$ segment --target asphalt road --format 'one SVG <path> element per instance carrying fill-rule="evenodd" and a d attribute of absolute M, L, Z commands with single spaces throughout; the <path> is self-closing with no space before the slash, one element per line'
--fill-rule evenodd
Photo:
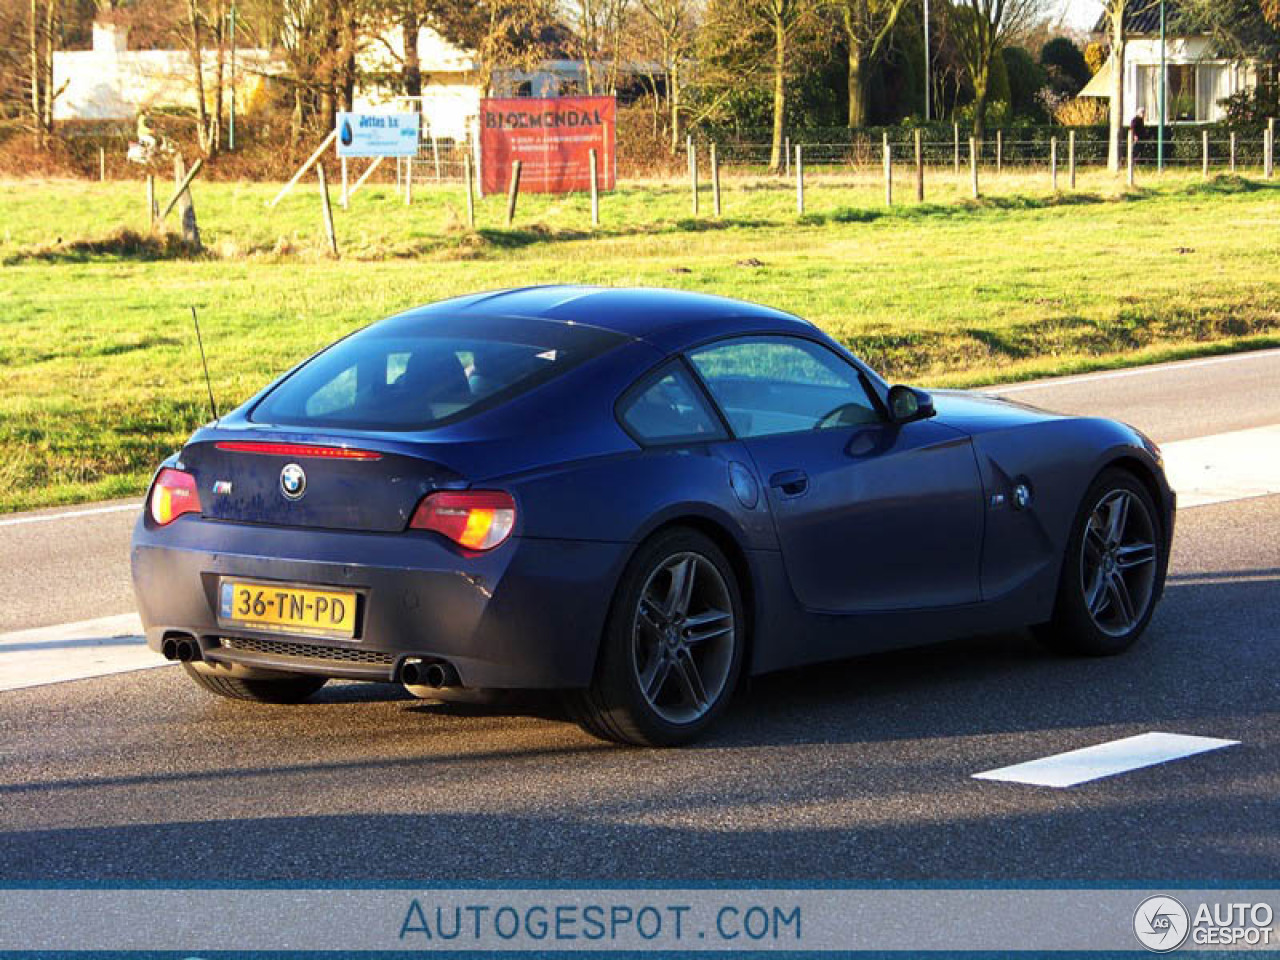
<path fill-rule="evenodd" d="M 51 880 L 356 880 L 584 882 L 589 880 L 839 882 L 864 880 L 1267 881 L 1280 872 L 1280 684 L 1274 663 L 1280 636 L 1280 497 L 1267 495 L 1180 511 L 1169 588 L 1144 642 L 1122 658 L 1086 661 L 1052 657 L 1026 635 L 988 637 L 757 679 L 706 743 L 680 751 L 623 750 L 599 744 L 561 719 L 554 701 L 534 699 L 502 709 L 424 704 L 387 685 L 330 684 L 312 706 L 284 708 L 232 704 L 203 695 L 174 667 L 0 693 L 0 882 Z M 1017 388 L 1008 395 L 1053 408 L 1121 417 L 1167 442 L 1280 422 L 1280 351 L 1264 355 Z M 0 630 L 129 611 L 125 570 L 128 515 L 119 512 L 0 527 L 0 552 L 18 558 L 0 581 Z M 1061 790 L 972 779 L 978 772 L 1151 730 L 1240 740 L 1241 745 Z M 84 607 L 60 606 L 34 584 L 59 571 L 67 595 L 83 584 Z"/>

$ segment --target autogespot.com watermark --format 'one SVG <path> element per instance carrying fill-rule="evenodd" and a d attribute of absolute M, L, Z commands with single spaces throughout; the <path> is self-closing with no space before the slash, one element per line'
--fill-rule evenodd
<path fill-rule="evenodd" d="M 248 955 L 275 952 L 340 954 L 461 952 L 490 954 L 592 952 L 799 952 L 994 953 L 1065 951 L 1073 952 L 1274 951 L 1280 948 L 1275 921 L 1280 888 L 1064 888 L 948 887 L 778 888 L 582 886 L 578 887 L 352 888 L 217 887 L 209 888 L 0 888 L 0 956 L 13 952 L 180 952 L 183 956 Z"/>
<path fill-rule="evenodd" d="M 1192 947 L 1271 947 L 1274 935 L 1274 910 L 1268 902 L 1200 902 L 1192 912 L 1177 898 L 1166 894 L 1147 897 L 1138 907 L 1134 915 L 1134 933 L 1142 945 L 1153 952 L 1168 953 L 1186 944 Z"/>
<path fill-rule="evenodd" d="M 413 898 L 400 925 L 399 939 L 408 947 L 448 943 L 497 944 L 518 941 L 559 945 L 582 941 L 599 943 L 658 942 L 674 947 L 686 943 L 710 940 L 733 944 L 802 944 L 802 908 L 796 904 L 698 904 L 673 902 L 640 904 L 611 902 L 516 905 L 500 903 L 444 904 Z"/>

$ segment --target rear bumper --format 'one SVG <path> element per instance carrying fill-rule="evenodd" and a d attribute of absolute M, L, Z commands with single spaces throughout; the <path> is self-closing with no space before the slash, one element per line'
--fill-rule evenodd
<path fill-rule="evenodd" d="M 398 678 L 404 660 L 446 661 L 456 669 L 464 686 L 487 688 L 574 688 L 589 684 L 611 594 L 630 549 L 629 544 L 514 538 L 490 554 L 467 557 L 431 533 L 381 534 L 258 526 L 211 521 L 189 515 L 159 529 L 142 517 L 135 528 L 131 553 L 133 583 L 149 646 L 158 651 L 167 635 L 184 634 L 196 638 L 203 659 L 215 664 L 389 682 Z M 339 641 L 220 626 L 217 615 L 218 585 L 223 576 L 352 590 L 361 596 L 356 639 Z"/>

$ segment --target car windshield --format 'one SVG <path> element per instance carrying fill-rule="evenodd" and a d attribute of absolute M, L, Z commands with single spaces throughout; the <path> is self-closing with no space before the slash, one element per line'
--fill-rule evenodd
<path fill-rule="evenodd" d="M 448 424 L 502 403 L 557 376 L 624 339 L 597 328 L 539 321 L 419 319 L 397 318 L 363 330 L 320 353 L 281 382 L 250 413 L 251 422 L 307 427 L 333 427 L 388 431 L 419 431 Z"/>

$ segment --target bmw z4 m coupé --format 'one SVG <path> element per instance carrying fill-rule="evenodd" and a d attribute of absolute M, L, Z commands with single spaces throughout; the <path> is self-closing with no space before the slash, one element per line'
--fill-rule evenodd
<path fill-rule="evenodd" d="M 701 734 L 747 675 L 957 636 L 1032 627 L 1060 651 L 1088 655 L 1119 654 L 1143 634 L 1164 586 L 1175 506 L 1157 447 L 1134 428 L 1107 420 L 1062 416 L 976 394 L 893 387 L 809 322 L 759 305 L 682 292 L 550 286 L 480 294 L 433 304 L 373 324 L 309 358 L 225 417 L 201 428 L 157 472 L 132 540 L 132 572 L 148 642 L 213 694 L 272 703 L 303 701 L 331 678 L 400 682 L 422 696 L 447 688 L 564 690 L 579 723 L 599 737 L 627 743 L 669 746 Z"/>

